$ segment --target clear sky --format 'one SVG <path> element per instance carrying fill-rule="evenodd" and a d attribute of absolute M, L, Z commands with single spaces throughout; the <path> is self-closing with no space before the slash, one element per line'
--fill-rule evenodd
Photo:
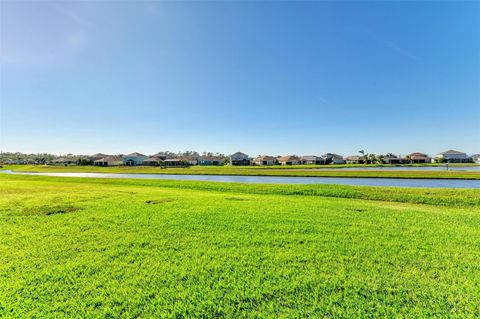
<path fill-rule="evenodd" d="M 240 150 L 254 156 L 260 154 L 321 154 L 328 151 L 350 156 L 362 148 L 365 152 L 404 154 L 418 150 L 432 154 L 452 148 L 471 153 L 480 153 L 480 1 L 457 1 L 293 2 L 188 2 L 81 1 L 67 2 L 33 1 L 0 1 L 0 99 L 1 107 L 0 150 L 5 151 L 40 152 L 89 154 L 98 152 L 117 153 L 196 150 L 229 153 Z"/>

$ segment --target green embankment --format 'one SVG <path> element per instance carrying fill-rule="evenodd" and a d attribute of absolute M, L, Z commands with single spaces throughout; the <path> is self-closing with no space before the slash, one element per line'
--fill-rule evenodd
<path fill-rule="evenodd" d="M 113 180 L 10 175 L 0 175 L 0 317 L 78 318 L 221 317 L 231 318 L 382 317 L 475 317 L 480 311 L 480 190 L 404 189 L 326 185 L 257 185 L 149 180 Z"/>
<path fill-rule="evenodd" d="M 339 170 L 303 168 L 298 167 L 292 168 L 270 168 L 246 166 L 247 167 L 231 166 L 216 167 L 200 166 L 194 166 L 187 168 L 166 168 L 141 166 L 133 167 L 106 167 L 84 166 L 41 166 L 19 165 L 12 166 L 4 166 L 3 169 L 11 169 L 16 171 L 33 172 L 87 172 L 110 173 L 131 173 L 154 174 L 181 174 L 222 175 L 270 176 L 305 176 L 328 177 L 352 177 L 375 178 L 418 178 L 441 179 L 480 179 L 480 171 L 412 171 L 394 171 L 370 170 L 366 171 L 356 170 Z"/>

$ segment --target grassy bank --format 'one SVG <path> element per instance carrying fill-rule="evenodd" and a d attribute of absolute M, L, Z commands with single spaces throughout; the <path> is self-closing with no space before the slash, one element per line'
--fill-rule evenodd
<path fill-rule="evenodd" d="M 472 317 L 480 312 L 480 263 L 480 190 L 396 189 L 326 185 L 253 185 L 170 181 L 90 179 L 0 175 L 0 317 L 109 317 L 113 318 L 160 317 L 256 317 L 260 318 L 339 317 Z"/>
<path fill-rule="evenodd" d="M 128 173 L 151 174 L 192 174 L 215 175 L 235 175 L 258 176 L 296 176 L 331 177 L 352 177 L 375 178 L 418 178 L 441 179 L 480 179 L 480 171 L 390 171 L 372 170 L 368 171 L 352 170 L 319 170 L 294 168 L 290 169 L 282 168 L 269 168 L 246 166 L 247 167 L 231 166 L 214 167 L 212 166 L 194 166 L 187 168 L 170 168 L 148 167 L 141 166 L 133 167 L 106 167 L 84 166 L 44 166 L 22 165 L 13 165 L 2 168 L 28 172 L 87 172 L 110 173 Z"/>

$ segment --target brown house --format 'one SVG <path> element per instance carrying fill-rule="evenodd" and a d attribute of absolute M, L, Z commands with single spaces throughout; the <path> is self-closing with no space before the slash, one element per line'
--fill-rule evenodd
<path fill-rule="evenodd" d="M 292 155 L 287 155 L 289 156 L 284 156 L 280 157 L 277 159 L 280 164 L 283 165 L 299 165 L 301 162 L 300 158 L 298 156 Z"/>

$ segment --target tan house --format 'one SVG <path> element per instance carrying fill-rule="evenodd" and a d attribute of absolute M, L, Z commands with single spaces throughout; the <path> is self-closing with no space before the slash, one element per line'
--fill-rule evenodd
<path fill-rule="evenodd" d="M 282 165 L 299 165 L 301 162 L 300 158 L 294 155 L 287 155 L 289 156 L 284 156 L 277 158 L 277 161 Z"/>
<path fill-rule="evenodd" d="M 255 165 L 264 166 L 268 166 L 275 165 L 276 161 L 276 158 L 271 156 L 263 155 L 265 156 L 259 156 L 256 158 L 253 161 Z"/>
<path fill-rule="evenodd" d="M 119 166 L 123 165 L 123 161 L 122 157 L 112 156 L 106 156 L 106 157 L 96 160 L 93 162 L 94 166 Z"/>
<path fill-rule="evenodd" d="M 431 162 L 431 158 L 426 154 L 418 152 L 413 152 L 415 153 L 408 154 L 405 158 L 405 162 L 412 163 L 429 163 Z"/>

